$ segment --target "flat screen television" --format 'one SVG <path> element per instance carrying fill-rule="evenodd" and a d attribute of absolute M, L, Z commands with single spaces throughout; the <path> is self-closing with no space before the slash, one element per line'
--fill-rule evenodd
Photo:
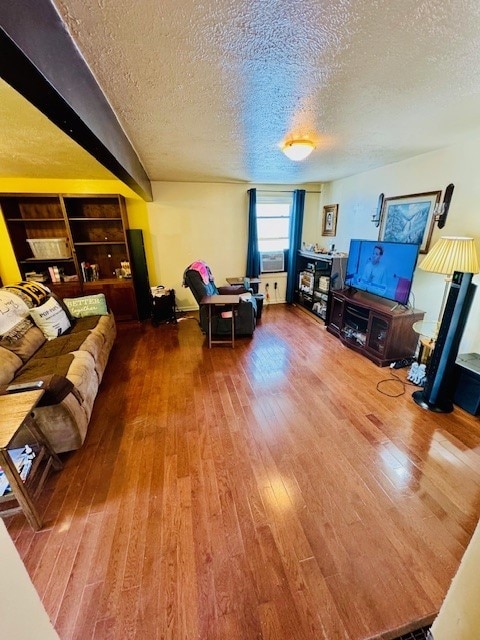
<path fill-rule="evenodd" d="M 368 292 L 404 305 L 408 303 L 414 273 L 417 261 L 419 249 L 419 244 L 389 242 L 353 239 L 350 244 L 346 273 L 345 285 L 361 291 Z"/>

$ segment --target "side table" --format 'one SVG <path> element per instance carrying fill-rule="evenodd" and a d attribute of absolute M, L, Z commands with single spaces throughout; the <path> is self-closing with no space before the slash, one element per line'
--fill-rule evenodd
<path fill-rule="evenodd" d="M 41 430 L 36 424 L 31 413 L 44 394 L 44 390 L 34 390 L 0 396 L 0 464 L 10 485 L 12 493 L 0 498 L 0 503 L 11 501 L 13 497 L 18 502 L 18 506 L 0 510 L 0 516 L 10 515 L 22 510 L 34 531 L 42 528 L 42 522 L 33 501 L 39 494 L 47 477 L 50 468 L 61 469 L 63 465 Z M 24 482 L 9 453 L 9 449 L 15 448 L 22 437 L 22 443 L 26 439 L 22 430 L 28 430 L 32 437 L 29 442 L 35 451 L 35 457 L 27 477 Z"/>
<path fill-rule="evenodd" d="M 427 363 L 431 354 L 434 349 L 439 327 L 439 322 L 430 322 L 421 320 L 423 321 L 418 321 L 413 324 L 412 329 L 420 336 L 419 343 L 418 363 Z"/>
<path fill-rule="evenodd" d="M 205 296 L 201 299 L 200 304 L 208 306 L 208 345 L 210 349 L 213 343 L 214 344 L 230 343 L 234 349 L 235 335 L 235 328 L 234 315 L 235 309 L 240 303 L 240 295 L 213 295 L 211 296 Z M 215 340 L 212 339 L 212 307 L 216 306 L 225 306 L 231 308 L 231 339 Z"/>

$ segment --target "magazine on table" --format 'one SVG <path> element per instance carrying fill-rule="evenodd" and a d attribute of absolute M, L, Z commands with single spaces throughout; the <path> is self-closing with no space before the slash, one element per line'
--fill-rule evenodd
<path fill-rule="evenodd" d="M 35 458 L 35 454 L 32 448 L 28 444 L 24 447 L 10 450 L 8 452 L 23 482 L 25 482 L 32 465 L 33 459 Z M 5 495 L 11 492 L 11 488 L 8 480 L 2 468 L 0 466 L 0 497 Z"/>

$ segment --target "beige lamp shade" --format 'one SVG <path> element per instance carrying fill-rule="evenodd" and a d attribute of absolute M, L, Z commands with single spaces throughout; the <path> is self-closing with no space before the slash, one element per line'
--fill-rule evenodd
<path fill-rule="evenodd" d="M 452 275 L 455 271 L 478 274 L 480 270 L 475 246 L 474 239 L 469 237 L 451 237 L 445 236 L 440 238 L 419 266 L 420 269 L 431 272 L 447 275 Z"/>

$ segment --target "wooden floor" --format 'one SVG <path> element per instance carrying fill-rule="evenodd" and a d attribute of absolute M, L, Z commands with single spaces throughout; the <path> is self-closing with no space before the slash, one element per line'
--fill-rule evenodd
<path fill-rule="evenodd" d="M 41 500 L 47 528 L 34 534 L 20 514 L 8 521 L 8 528 L 61 639 L 296 640 L 389 638 L 433 620 L 473 531 L 480 512 L 480 421 L 459 409 L 448 415 L 425 412 L 411 400 L 412 386 L 400 398 L 383 395 L 375 387 L 391 373 L 348 349 L 299 309 L 279 305 L 267 307 L 253 338 L 237 340 L 235 349 L 218 346 L 209 350 L 194 318 L 181 320 L 180 324 L 121 328 L 95 406 L 87 439 L 82 449 L 64 457 L 65 469 L 50 478 Z M 380 386 L 393 395 L 403 388 L 399 382 Z"/>

